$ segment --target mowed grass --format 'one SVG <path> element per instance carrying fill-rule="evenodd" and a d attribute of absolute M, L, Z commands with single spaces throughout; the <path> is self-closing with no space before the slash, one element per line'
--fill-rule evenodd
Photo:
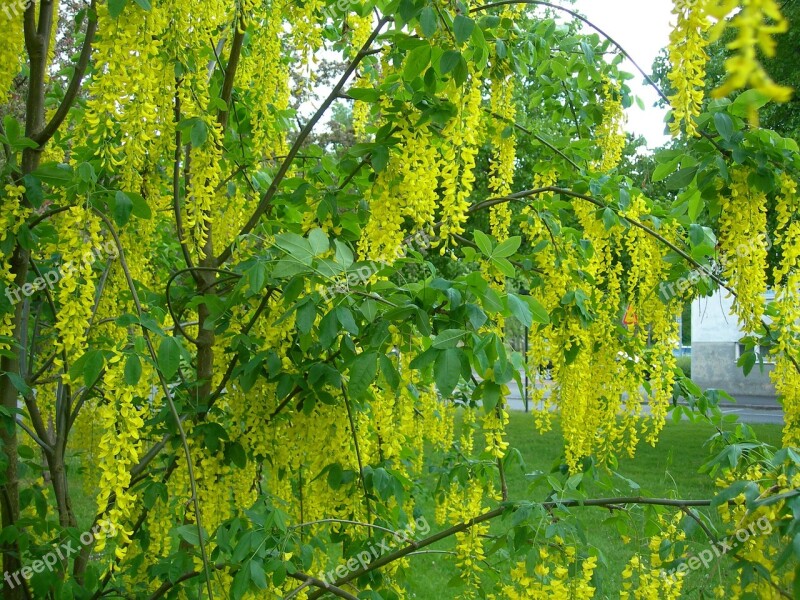
<path fill-rule="evenodd" d="M 699 472 L 701 466 L 709 460 L 709 450 L 703 446 L 715 430 L 709 425 L 669 421 L 654 447 L 641 442 L 633 459 L 625 458 L 620 460 L 617 472 L 640 485 L 640 490 L 632 490 L 619 478 L 617 490 L 589 490 L 592 498 L 622 495 L 692 499 L 711 499 L 718 490 L 709 474 Z M 645 517 L 641 510 L 631 510 L 629 539 L 624 539 L 615 526 L 604 523 L 612 514 L 608 509 L 586 507 L 575 509 L 589 544 L 601 556 L 601 564 L 597 571 L 598 598 L 618 598 L 621 585 L 621 573 L 634 551 L 647 543 L 648 537 L 643 533 Z M 557 420 L 549 433 L 541 434 L 536 431 L 531 414 L 511 413 L 508 431 L 509 444 L 520 451 L 525 463 L 525 470 L 509 472 L 507 477 L 510 500 L 543 501 L 541 488 L 530 494 L 525 474 L 537 471 L 549 472 L 562 455 L 563 443 Z M 405 575 L 411 591 L 409 597 L 425 600 L 460 599 L 463 589 L 458 583 L 460 578 L 452 557 L 444 554 L 423 554 L 413 557 Z M 685 582 L 683 598 L 701 598 L 701 589 L 709 590 L 718 582 L 725 582 L 730 576 L 725 558 L 716 561 L 710 568 L 693 572 Z M 759 439 L 775 446 L 780 446 L 781 425 L 752 425 Z M 509 565 L 496 555 L 488 559 L 488 563 L 502 572 L 507 572 Z M 710 547 L 699 529 L 692 547 L 698 550 Z M 432 502 L 424 502 L 420 507 L 431 523 L 434 510 Z M 448 552 L 453 549 L 452 539 L 432 546 L 436 550 Z M 495 523 L 490 533 L 502 533 L 504 529 Z M 710 511 L 711 518 L 716 521 L 716 516 Z"/>

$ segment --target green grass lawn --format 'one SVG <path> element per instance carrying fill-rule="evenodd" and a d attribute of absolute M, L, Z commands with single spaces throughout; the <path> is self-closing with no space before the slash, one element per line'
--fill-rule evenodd
<path fill-rule="evenodd" d="M 635 459 L 620 459 L 618 473 L 642 486 L 639 491 L 632 492 L 621 483 L 620 490 L 590 490 L 590 497 L 615 496 L 619 494 L 696 499 L 711 498 L 716 492 L 713 479 L 698 470 L 708 460 L 709 454 L 703 443 L 715 432 L 711 426 L 682 421 L 678 423 L 668 422 L 655 447 L 640 442 Z M 614 526 L 602 524 L 611 514 L 607 509 L 586 507 L 577 509 L 588 541 L 601 555 L 601 564 L 596 572 L 601 579 L 602 592 L 598 597 L 617 598 L 620 587 L 620 574 L 638 543 L 646 543 L 647 537 L 642 533 L 644 517 L 642 511 L 634 510 L 631 517 L 639 533 L 631 533 L 631 542 L 625 543 Z M 529 473 L 538 470 L 549 472 L 561 455 L 562 443 L 558 422 L 554 422 L 554 431 L 541 435 L 535 429 L 531 415 L 512 412 L 508 432 L 509 444 L 519 450 L 525 460 L 525 471 Z M 427 600 L 458 599 L 462 590 L 458 585 L 448 586 L 448 582 L 459 580 L 451 557 L 433 554 L 414 557 L 406 576 L 412 592 L 409 597 Z M 697 570 L 686 580 L 684 598 L 700 598 L 700 588 L 711 589 L 717 581 L 725 581 L 728 575 L 724 558 L 707 570 Z M 522 472 L 509 472 L 508 477 L 509 497 L 513 500 L 526 499 L 536 501 L 544 499 L 528 493 L 528 484 Z M 780 425 L 753 425 L 760 440 L 780 446 L 781 430 Z M 709 546 L 700 531 L 695 538 L 698 550 Z M 433 505 L 425 502 L 421 507 L 424 514 L 433 516 Z M 436 550 L 452 550 L 450 541 L 435 545 Z M 493 557 L 488 561 L 503 570 L 509 567 Z M 492 533 L 502 531 L 499 527 L 493 526 Z M 608 565 L 603 567 L 603 557 Z"/>

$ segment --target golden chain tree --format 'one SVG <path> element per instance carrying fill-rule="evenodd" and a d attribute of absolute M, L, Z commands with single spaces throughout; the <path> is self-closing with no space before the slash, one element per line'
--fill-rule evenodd
<path fill-rule="evenodd" d="M 650 507 L 653 528 L 620 574 L 623 598 L 680 598 L 688 557 L 687 522 L 719 537 L 768 519 L 773 535 L 751 536 L 740 549 L 733 585 L 740 597 L 791 597 L 800 583 L 789 561 L 800 553 L 800 454 L 791 448 L 800 440 L 800 217 L 796 181 L 800 159 L 796 142 L 757 128 L 758 109 L 769 101 L 786 101 L 790 92 L 772 81 L 758 61 L 787 27 L 774 0 L 675 0 L 676 27 L 671 39 L 673 131 L 685 144 L 658 157 L 657 177 L 668 178 L 670 197 L 649 199 L 620 168 L 625 148 L 624 109 L 632 100 L 616 42 L 580 29 L 582 16 L 548 2 L 505 0 L 485 5 L 438 1 L 134 0 L 9 0 L 0 10 L 6 40 L 0 52 L 1 173 L 0 298 L 3 598 L 197 597 L 272 598 L 400 598 L 416 555 L 440 540 L 450 539 L 460 598 L 594 598 L 603 564 L 593 546 L 580 543 L 575 515 L 596 506 L 617 510 Z M 655 443 L 673 407 L 676 389 L 691 401 L 695 417 L 723 426 L 716 393 L 699 390 L 678 368 L 672 352 L 681 308 L 698 290 L 662 291 L 697 269 L 731 292 L 751 346 L 770 344 L 786 418 L 783 450 L 769 450 L 741 427 L 720 436 L 709 469 L 722 491 L 713 499 L 681 499 L 592 495 L 608 482 L 619 455 L 633 456 L 640 440 Z M 510 497 L 506 475 L 524 469 L 506 438 L 509 385 L 525 369 L 535 382 L 550 373 L 555 382 L 535 420 L 543 431 L 558 413 L 565 445 L 562 464 L 522 498 Z M 704 103 L 705 48 L 727 26 L 736 30 L 724 84 Z M 337 101 L 351 106 L 356 144 L 349 146 L 309 142 Z M 512 317 L 530 328 L 530 356 L 509 350 L 502 331 Z M 337 52 L 346 63 L 331 86 L 318 86 L 317 57 Z M 714 534 L 696 507 L 716 508 L 723 523 Z M 321 88 L 313 107 L 293 108 L 293 97 Z M 93 503 L 89 520 L 76 509 L 78 496 Z M 775 289 L 775 302 L 763 306 L 766 286 Z M 473 225 L 488 212 L 488 233 Z"/>

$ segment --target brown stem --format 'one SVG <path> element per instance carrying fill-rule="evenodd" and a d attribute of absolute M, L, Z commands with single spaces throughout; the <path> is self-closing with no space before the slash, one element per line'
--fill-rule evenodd
<path fill-rule="evenodd" d="M 32 137 L 33 141 L 37 142 L 40 148 L 44 146 L 62 124 L 72 107 L 80 89 L 92 52 L 92 47 L 97 28 L 96 0 L 92 0 L 87 15 L 88 21 L 81 53 L 75 66 L 74 72 L 63 99 L 56 112 L 44 128 Z"/>

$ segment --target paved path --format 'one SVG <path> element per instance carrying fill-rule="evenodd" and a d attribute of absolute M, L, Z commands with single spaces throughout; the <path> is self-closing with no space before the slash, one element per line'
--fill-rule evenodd
<path fill-rule="evenodd" d="M 775 397 L 761 396 L 740 396 L 735 403 L 720 403 L 723 414 L 737 414 L 740 421 L 748 423 L 769 423 L 780 424 L 784 423 L 782 408 Z M 510 410 L 524 411 L 525 407 L 523 397 L 515 381 L 509 382 L 510 393 L 508 399 Z M 549 396 L 551 390 L 547 389 L 545 393 L 545 397 Z M 529 409 L 534 409 L 533 403 L 529 401 Z M 645 407 L 645 415 L 647 412 L 647 407 Z M 549 388 L 549 383 L 544 385 Z"/>

